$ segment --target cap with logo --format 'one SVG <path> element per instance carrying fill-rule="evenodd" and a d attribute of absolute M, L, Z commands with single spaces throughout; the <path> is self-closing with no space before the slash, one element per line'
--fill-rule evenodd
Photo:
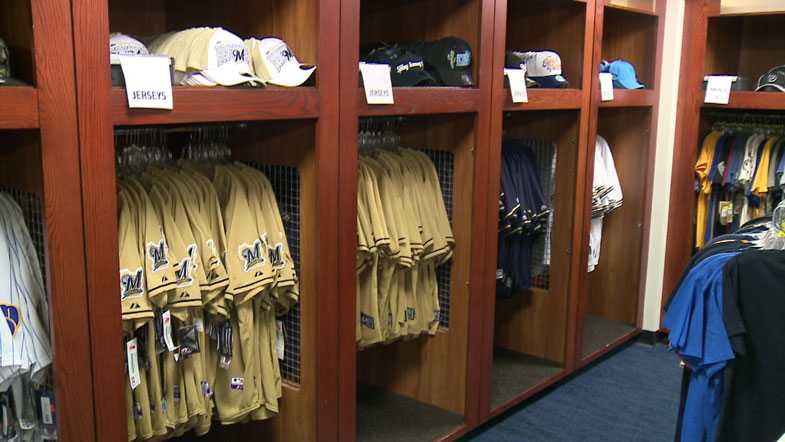
<path fill-rule="evenodd" d="M 24 85 L 23 83 L 15 79 L 11 78 L 11 60 L 10 53 L 6 44 L 3 39 L 0 38 L 0 86 Z"/>
<path fill-rule="evenodd" d="M 525 65 L 528 78 L 535 82 L 539 87 L 546 88 L 567 88 L 569 84 L 562 72 L 561 58 L 557 52 L 549 50 L 543 50 L 541 51 L 511 51 L 507 53 L 506 58 L 505 65 L 512 68 L 518 68 Z"/>
<path fill-rule="evenodd" d="M 785 66 L 778 66 L 771 69 L 759 78 L 756 91 L 777 92 L 785 92 Z"/>
<path fill-rule="evenodd" d="M 116 55 L 148 55 L 149 52 L 146 46 L 137 39 L 121 33 L 111 33 L 109 43 L 110 55 L 114 61 Z"/>
<path fill-rule="evenodd" d="M 433 77 L 425 70 L 425 63 L 422 57 L 412 52 L 401 46 L 396 45 L 392 46 L 379 47 L 370 51 L 363 61 L 370 63 L 388 64 L 391 69 L 391 82 L 394 87 L 432 86 L 437 84 Z"/>
<path fill-rule="evenodd" d="M 471 87 L 473 83 L 472 74 L 472 54 L 470 45 L 465 41 L 459 38 L 450 36 L 431 42 L 420 45 L 421 52 L 417 51 L 418 55 L 422 56 L 425 62 L 426 69 L 436 81 L 445 86 Z"/>
<path fill-rule="evenodd" d="M 539 87 L 539 84 L 529 77 L 529 75 L 526 69 L 526 62 L 523 56 L 526 52 L 510 51 L 506 51 L 505 62 L 505 68 L 510 69 L 524 69 L 525 73 L 525 77 L 526 83 L 527 88 L 534 88 Z"/>
<path fill-rule="evenodd" d="M 306 82 L 315 70 L 316 66 L 299 63 L 294 54 L 285 42 L 277 38 L 267 38 L 261 39 L 251 38 L 245 40 L 245 45 L 250 55 L 251 64 L 256 75 L 267 83 L 279 86 L 294 87 L 299 86 Z"/>
<path fill-rule="evenodd" d="M 615 88 L 624 89 L 640 89 L 645 87 L 638 81 L 634 66 L 630 63 L 624 60 L 615 60 L 611 62 L 603 61 L 600 66 L 600 73 L 611 73 L 613 77 L 613 84 Z"/>
<path fill-rule="evenodd" d="M 176 78 L 180 84 L 195 86 L 234 86 L 247 83 L 253 85 L 263 85 L 264 81 L 253 74 L 248 54 L 244 42 L 237 36 L 221 28 L 194 28 L 183 31 L 163 35 L 152 42 L 149 48 L 151 53 L 166 55 L 175 58 Z"/>

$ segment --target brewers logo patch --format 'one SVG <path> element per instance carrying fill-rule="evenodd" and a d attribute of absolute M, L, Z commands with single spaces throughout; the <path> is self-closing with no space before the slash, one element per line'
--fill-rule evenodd
<path fill-rule="evenodd" d="M 130 271 L 127 269 L 122 269 L 120 272 L 120 279 L 121 301 L 141 296 L 144 294 L 143 279 L 143 269 L 140 267 L 134 271 Z"/>
<path fill-rule="evenodd" d="M 161 238 L 158 244 L 152 242 L 148 243 L 148 257 L 150 258 L 152 265 L 152 271 L 156 272 L 167 267 L 169 262 L 168 260 L 166 244 L 164 238 Z"/>
<path fill-rule="evenodd" d="M 262 244 L 261 240 L 257 239 L 251 245 L 245 244 L 241 244 L 238 248 L 239 254 L 244 263 L 244 271 L 249 272 L 256 264 L 263 264 L 265 259 L 262 250 Z"/>
<path fill-rule="evenodd" d="M 19 309 L 16 305 L 6 304 L 0 304 L 0 309 L 10 330 L 13 336 L 18 331 L 21 326 L 21 321 Z"/>
<path fill-rule="evenodd" d="M 187 249 L 187 256 L 181 260 L 179 268 L 175 270 L 176 281 L 177 287 L 186 287 L 192 285 L 194 280 L 193 276 L 193 272 L 196 268 L 196 264 L 194 260 L 197 248 L 196 244 L 190 244 Z"/>

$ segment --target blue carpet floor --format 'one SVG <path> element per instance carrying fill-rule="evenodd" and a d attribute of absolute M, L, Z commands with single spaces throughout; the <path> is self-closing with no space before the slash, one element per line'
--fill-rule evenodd
<path fill-rule="evenodd" d="M 514 410 L 501 419 L 469 436 L 466 440 L 474 442 L 505 442 L 509 441 L 532 442 L 669 442 L 673 440 L 678 411 L 681 373 L 676 356 L 668 352 L 662 344 L 654 347 L 636 343 L 625 348 L 593 366 L 534 401 Z"/>

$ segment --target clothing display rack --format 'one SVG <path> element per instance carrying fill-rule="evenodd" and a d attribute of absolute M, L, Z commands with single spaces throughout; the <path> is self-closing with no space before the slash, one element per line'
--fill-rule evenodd
<path fill-rule="evenodd" d="M 0 188 L 41 203 L 33 226 L 41 231 L 45 281 L 50 303 L 58 437 L 67 442 L 128 440 L 126 398 L 129 373 L 119 349 L 124 337 L 119 290 L 118 184 L 129 159 L 122 148 L 141 142 L 155 148 L 143 151 L 144 159 L 179 158 L 188 141 L 218 137 L 232 148 L 203 154 L 217 162 L 241 162 L 266 175 L 277 202 L 299 283 L 299 303 L 282 317 L 282 395 L 277 415 L 259 421 L 213 426 L 201 439 L 190 431 L 172 440 L 380 441 L 455 440 L 567 377 L 634 338 L 641 330 L 666 0 L 402 0 L 204 0 L 194 9 L 166 0 L 13 0 L 0 3 L 0 36 L 9 44 L 15 77 L 28 86 L 0 86 Z M 430 333 L 358 347 L 358 178 L 361 156 L 394 145 L 433 165 L 453 239 L 451 255 L 434 270 L 439 308 Z M 109 33 L 120 32 L 146 41 L 164 33 L 202 26 L 220 26 L 243 38 L 275 36 L 285 40 L 300 61 L 317 65 L 311 77 L 299 87 L 200 87 L 172 85 L 173 110 L 130 109 L 125 87 L 113 85 L 108 53 Z M 541 187 L 553 216 L 541 245 L 549 243 L 550 259 L 539 259 L 529 287 L 496 299 L 502 140 L 537 140 L 537 169 L 548 169 Z M 430 42 L 454 36 L 472 49 L 451 61 L 469 66 L 472 87 L 439 86 L 393 87 L 394 105 L 368 105 L 358 69 L 362 48 L 380 44 Z M 587 271 L 592 210 L 594 154 L 598 134 L 609 142 L 625 202 L 605 219 L 601 259 L 592 273 Z M 537 48 L 558 52 L 569 88 L 528 88 L 528 103 L 513 103 L 504 72 L 507 51 L 532 51 Z M 625 60 L 633 65 L 643 89 L 615 89 L 613 101 L 602 101 L 598 74 L 602 60 Z M 231 388 L 241 390 L 244 382 L 233 378 Z"/>

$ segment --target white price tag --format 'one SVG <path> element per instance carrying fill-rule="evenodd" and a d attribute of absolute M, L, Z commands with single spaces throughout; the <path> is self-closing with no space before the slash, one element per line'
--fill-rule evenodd
<path fill-rule="evenodd" d="M 504 69 L 504 72 L 508 79 L 513 104 L 514 103 L 528 103 L 528 97 L 525 76 L 525 69 Z"/>
<path fill-rule="evenodd" d="M 707 84 L 704 102 L 714 104 L 727 104 L 729 103 L 732 84 L 736 79 L 738 77 L 732 76 L 709 76 L 707 80 Z"/>
<path fill-rule="evenodd" d="M 140 376 L 137 353 L 138 355 L 137 339 L 135 338 L 127 341 L 127 362 L 130 385 L 133 390 L 141 384 Z"/>
<path fill-rule="evenodd" d="M 285 354 L 285 339 L 283 325 L 282 321 L 278 320 L 277 323 L 277 331 L 276 348 L 277 356 L 280 361 L 284 360 Z"/>
<path fill-rule="evenodd" d="M 600 79 L 601 101 L 614 101 L 613 82 L 613 77 L 611 73 L 599 73 Z"/>
<path fill-rule="evenodd" d="M 172 335 L 171 317 L 171 313 L 168 309 L 167 311 L 163 312 L 162 317 L 164 338 L 167 348 L 169 352 L 173 352 L 176 348 L 173 342 Z"/>
<path fill-rule="evenodd" d="M 385 64 L 378 64 L 360 63 L 360 69 L 363 81 L 367 103 L 370 104 L 394 104 L 393 93 L 390 74 L 390 67 Z"/>
<path fill-rule="evenodd" d="M 44 424 L 49 425 L 53 425 L 54 421 L 52 413 L 52 406 L 50 398 L 47 396 L 42 396 L 40 400 L 41 409 L 42 415 L 42 420 Z"/>
<path fill-rule="evenodd" d="M 173 102 L 170 72 L 170 58 L 162 56 L 119 56 L 120 61 L 125 81 L 129 108 L 173 109 Z"/>

